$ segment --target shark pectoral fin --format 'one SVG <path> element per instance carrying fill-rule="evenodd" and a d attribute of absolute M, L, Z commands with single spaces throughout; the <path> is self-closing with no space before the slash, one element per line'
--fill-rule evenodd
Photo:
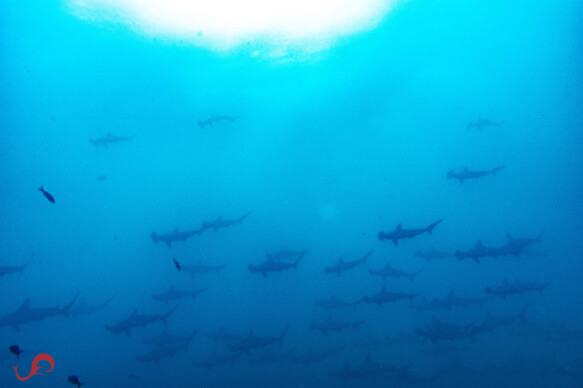
<path fill-rule="evenodd" d="M 398 244 L 398 240 L 397 239 L 393 239 L 391 240 L 395 243 L 393 244 L 397 246 Z"/>
<path fill-rule="evenodd" d="M 170 247 L 171 249 L 171 242 L 167 240 L 165 241 L 169 249 Z"/>
<path fill-rule="evenodd" d="M 266 277 L 267 276 L 265 271 L 264 272 L 263 270 L 262 275 L 265 279 Z"/>

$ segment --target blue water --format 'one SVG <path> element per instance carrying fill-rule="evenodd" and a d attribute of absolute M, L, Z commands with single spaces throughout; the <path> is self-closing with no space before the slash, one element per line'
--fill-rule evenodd
<path fill-rule="evenodd" d="M 409 387 L 574 387 L 583 385 L 582 242 L 583 222 L 582 3 L 568 0 L 559 3 L 491 1 L 442 2 L 411 0 L 396 8 L 376 29 L 346 38 L 312 58 L 273 62 L 242 49 L 227 53 L 141 35 L 122 25 L 90 23 L 72 16 L 63 3 L 56 0 L 0 3 L 0 195 L 1 267 L 27 265 L 23 270 L 0 277 L 0 387 L 69 387 L 68 377 L 75 374 L 86 387 Z M 470 250 L 480 239 L 484 246 L 501 249 L 507 242 L 507 232 L 515 238 L 542 238 L 515 255 L 459 260 L 452 253 Z M 278 337 L 290 325 L 281 342 L 239 353 L 205 335 L 220 328 L 244 338 L 252 331 L 256 337 Z M 307 252 L 295 269 L 261 275 L 248 270 L 281 248 Z M 156 362 L 141 362 L 135 357 L 172 351 L 142 342 L 164 333 L 186 337 L 195 329 L 197 334 L 182 351 Z M 204 220 L 233 220 L 251 212 L 242 222 L 215 231 L 210 227 L 184 241 L 154 243 L 150 235 L 200 229 Z M 165 324 L 159 321 L 116 335 L 106 330 L 133 314 L 163 315 L 177 306 Z M 505 280 L 548 284 L 542 291 L 488 298 L 485 287 L 500 287 Z M 31 308 L 61 308 L 54 316 L 19 324 L 18 331 L 6 324 L 29 298 Z M 487 298 L 481 304 L 420 312 L 423 301 L 444 300 L 452 290 L 456 296 Z M 34 355 L 48 352 L 54 359 L 54 370 L 19 382 L 11 365 L 23 376 L 29 373 Z M 433 231 L 411 239 L 379 241 L 378 232 L 424 227 L 443 218 Z M 363 301 L 385 286 L 387 291 L 422 295 L 378 306 Z M 364 321 L 359 328 L 324 334 L 310 328 L 331 318 L 344 322 Z M 181 291 L 202 290 L 198 296 L 164 304 L 151 297 L 172 287 Z M 460 182 L 446 177 L 448 171 L 488 170 L 505 165 L 498 173 Z M 419 273 L 413 278 L 380 278 L 368 273 L 388 263 L 399 270 Z M 420 330 L 442 328 L 457 325 L 462 338 L 430 340 Z M 338 275 L 325 273 L 324 267 L 360 258 L 372 250 L 367 262 Z M 343 301 L 361 303 L 329 314 L 314 301 L 334 296 Z M 207 265 L 229 264 L 221 271 L 191 276 L 184 268 L 200 261 Z M 486 331 L 488 316 L 517 316 L 526 305 L 525 315 Z M 196 365 L 214 355 L 240 357 L 209 369 Z M 132 139 L 102 147 L 90 143 L 110 133 Z M 428 261 L 414 254 L 432 248 L 449 253 L 450 257 Z M 332 354 L 307 366 L 298 361 L 310 350 Z M 72 312 L 82 306 L 96 306 L 114 297 L 103 309 L 75 317 Z M 196 123 L 216 115 L 238 117 L 202 128 Z M 467 128 L 481 118 L 501 124 Z M 56 199 L 52 204 L 37 190 L 41 185 Z M 19 360 L 7 348 L 16 344 L 23 350 Z M 64 308 L 79 293 L 69 311 Z"/>

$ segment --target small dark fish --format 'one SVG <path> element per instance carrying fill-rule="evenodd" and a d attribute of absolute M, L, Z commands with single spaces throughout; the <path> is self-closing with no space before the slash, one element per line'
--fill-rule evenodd
<path fill-rule="evenodd" d="M 55 203 L 55 199 L 54 198 L 51 194 L 44 190 L 43 186 L 37 189 L 42 192 L 45 197 L 52 203 Z"/>
<path fill-rule="evenodd" d="M 96 178 L 96 179 L 100 181 L 103 181 L 107 179 L 107 176 L 105 175 L 101 175 Z"/>
<path fill-rule="evenodd" d="M 133 375 L 128 375 L 128 378 L 131 379 L 139 379 L 139 376 L 137 375 L 135 375 L 131 374 Z"/>
<path fill-rule="evenodd" d="M 20 350 L 18 345 L 14 345 L 9 347 L 10 352 L 16 355 L 18 361 L 19 357 L 19 356 L 22 352 L 22 350 Z"/>
<path fill-rule="evenodd" d="M 173 257 L 173 261 L 178 271 L 181 271 L 181 267 L 178 261 L 174 258 Z"/>
<path fill-rule="evenodd" d="M 78 385 L 76 386 L 79 387 L 85 384 L 80 382 L 78 377 L 74 375 L 72 375 L 68 377 L 68 382 L 69 382 L 74 385 Z"/>

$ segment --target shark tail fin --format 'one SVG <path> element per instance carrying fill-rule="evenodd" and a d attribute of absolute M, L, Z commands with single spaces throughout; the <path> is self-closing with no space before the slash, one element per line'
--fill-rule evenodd
<path fill-rule="evenodd" d="M 99 306 L 100 311 L 101 310 L 105 307 L 115 299 L 117 295 L 115 295 L 113 296 Z"/>
<path fill-rule="evenodd" d="M 304 250 L 296 260 L 293 265 L 294 269 L 296 269 L 299 262 L 308 251 L 309 250 Z"/>
<path fill-rule="evenodd" d="M 68 304 L 63 308 L 64 314 L 67 318 L 70 309 L 77 299 L 79 295 L 79 291 L 77 291 L 74 297 L 69 304 Z"/>
<path fill-rule="evenodd" d="M 28 266 L 30 262 L 35 255 L 35 252 L 33 252 L 25 264 L 24 264 L 20 267 L 19 268 L 19 272 L 22 273 L 24 269 Z"/>
<path fill-rule="evenodd" d="M 497 167 L 491 170 L 490 171 L 491 174 L 494 175 L 499 171 L 505 167 L 506 166 L 500 166 L 498 167 Z"/>
<path fill-rule="evenodd" d="M 237 220 L 239 223 L 246 219 L 248 216 L 252 214 L 252 212 L 248 212 L 242 216 Z"/>
<path fill-rule="evenodd" d="M 433 229 L 440 223 L 442 222 L 442 219 L 439 219 L 439 220 L 433 223 L 424 230 L 430 234 L 432 234 Z"/>
<path fill-rule="evenodd" d="M 178 305 L 177 305 L 174 307 L 163 316 L 162 319 L 165 325 L 167 322 L 167 320 L 170 315 L 177 309 Z"/>
<path fill-rule="evenodd" d="M 291 322 L 289 322 L 286 326 L 284 330 L 280 336 L 279 335 L 278 340 L 279 344 L 282 344 L 282 341 L 284 337 L 285 337 L 290 326 Z"/>
<path fill-rule="evenodd" d="M 361 262 L 366 263 L 367 260 L 373 252 L 373 250 L 370 250 L 361 260 Z"/>

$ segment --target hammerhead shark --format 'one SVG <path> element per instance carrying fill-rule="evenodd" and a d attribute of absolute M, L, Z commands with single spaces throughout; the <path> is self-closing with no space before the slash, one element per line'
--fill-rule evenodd
<path fill-rule="evenodd" d="M 296 269 L 299 262 L 308 251 L 309 250 L 304 250 L 297 258 L 294 262 L 290 263 L 283 262 L 279 261 L 275 261 L 274 259 L 270 258 L 263 263 L 257 265 L 249 264 L 248 268 L 251 273 L 255 273 L 260 272 L 265 278 L 268 272 L 280 272 L 284 270 L 292 269 Z"/>
<path fill-rule="evenodd" d="M 153 232 L 151 234 L 151 238 L 154 243 L 157 243 L 161 241 L 166 243 L 169 248 L 173 242 L 180 241 L 185 241 L 193 236 L 202 234 L 203 228 L 191 231 L 187 231 L 181 232 L 177 227 L 173 232 L 165 234 L 158 235 L 157 233 Z"/>
<path fill-rule="evenodd" d="M 203 129 L 207 126 L 213 127 L 215 123 L 223 121 L 228 120 L 232 122 L 240 117 L 236 116 L 237 117 L 224 116 L 218 116 L 214 115 L 216 116 L 211 116 L 210 118 L 203 120 L 197 120 L 199 127 Z"/>
<path fill-rule="evenodd" d="M 219 272 L 230 264 L 223 264 L 214 266 L 205 264 L 200 260 L 192 265 L 186 264 L 182 265 L 182 269 L 192 275 L 208 273 L 213 272 Z"/>
<path fill-rule="evenodd" d="M 102 310 L 110 303 L 115 299 L 115 295 L 104 302 L 103 303 L 91 306 L 84 303 L 83 302 L 69 311 L 69 315 L 76 317 L 93 313 Z"/>
<path fill-rule="evenodd" d="M 260 348 L 268 346 L 275 343 L 279 343 L 281 345 L 284 338 L 289 328 L 290 322 L 279 336 L 271 337 L 256 337 L 251 329 L 248 336 L 233 345 L 229 345 L 230 350 L 234 352 L 243 352 L 249 355 L 249 351 L 256 348 Z"/>
<path fill-rule="evenodd" d="M 133 311 L 129 317 L 123 320 L 112 326 L 106 325 L 106 329 L 113 334 L 117 335 L 123 332 L 130 337 L 130 329 L 140 326 L 144 326 L 159 321 L 163 321 L 165 325 L 168 317 L 176 310 L 177 306 L 170 310 L 170 311 L 163 315 L 153 314 L 155 315 L 142 315 L 138 314 L 137 309 Z"/>
<path fill-rule="evenodd" d="M 398 245 L 398 240 L 403 239 L 409 238 L 413 238 L 419 235 L 426 233 L 432 234 L 433 229 L 443 220 L 439 218 L 439 220 L 431 224 L 425 228 L 415 229 L 403 229 L 400 223 L 394 231 L 388 232 L 379 232 L 378 237 L 379 240 L 392 240 L 395 245 Z"/>
<path fill-rule="evenodd" d="M 126 142 L 132 141 L 135 136 L 135 135 L 129 137 L 113 135 L 109 131 L 108 134 L 102 137 L 98 138 L 94 140 L 90 138 L 89 140 L 94 146 L 99 147 L 97 146 L 102 146 L 106 148 L 109 144 L 113 144 L 117 143 Z"/>
<path fill-rule="evenodd" d="M 496 287 L 486 287 L 484 290 L 485 294 L 496 295 L 500 296 L 503 299 L 510 295 L 522 294 L 535 291 L 541 292 L 547 288 L 550 284 L 550 282 L 538 283 L 522 282 L 517 280 L 513 283 L 508 282 L 508 280 L 504 279 L 502 284 Z"/>
<path fill-rule="evenodd" d="M 319 331 L 326 336 L 329 332 L 340 332 L 344 330 L 349 329 L 358 330 L 366 321 L 362 320 L 352 322 L 338 321 L 329 317 L 326 321 L 320 323 L 314 322 L 310 322 L 310 329 Z"/>
<path fill-rule="evenodd" d="M 200 233 L 201 232 L 207 229 L 212 229 L 216 231 L 221 228 L 225 228 L 240 223 L 248 217 L 251 213 L 250 211 L 242 216 L 236 219 L 231 220 L 227 220 L 220 217 L 213 221 L 208 221 L 204 220 L 200 229 Z"/>
<path fill-rule="evenodd" d="M 385 303 L 397 301 L 401 299 L 409 299 L 410 303 L 416 297 L 422 294 L 418 293 L 414 293 L 410 294 L 398 292 L 387 292 L 384 285 L 381 290 L 377 293 L 371 296 L 364 296 L 362 299 L 363 302 L 368 303 L 372 303 L 377 304 L 380 308 Z"/>
<path fill-rule="evenodd" d="M 373 252 L 373 250 L 371 250 L 360 259 L 352 261 L 344 261 L 341 257 L 337 263 L 331 266 L 325 266 L 324 272 L 328 274 L 331 273 L 335 273 L 340 276 L 342 272 L 356 267 L 361 264 L 364 264 Z"/>
<path fill-rule="evenodd" d="M 478 120 L 472 121 L 468 123 L 466 128 L 469 129 L 475 128 L 480 130 L 486 127 L 492 127 L 490 126 L 500 127 L 503 125 L 503 121 L 499 121 L 499 122 L 488 119 L 479 118 Z"/>
<path fill-rule="evenodd" d="M 489 170 L 485 170 L 471 171 L 466 166 L 462 172 L 457 173 L 451 170 L 446 174 L 447 179 L 458 179 L 462 183 L 468 179 L 477 179 L 484 176 L 490 175 L 494 175 L 506 166 L 500 166 Z"/>
<path fill-rule="evenodd" d="M 160 360 L 167 358 L 172 357 L 179 352 L 183 350 L 186 351 L 190 342 L 197 333 L 195 329 L 190 335 L 183 340 L 175 343 L 167 344 L 161 347 L 157 347 L 150 352 L 142 355 L 137 355 L 136 358 L 139 362 L 153 362 L 157 364 Z"/>
<path fill-rule="evenodd" d="M 46 308 L 38 308 L 30 307 L 30 299 L 27 299 L 21 306 L 21 307 L 14 312 L 0 317 L 0 327 L 12 327 L 15 331 L 19 331 L 19 326 L 26 323 L 34 321 L 41 321 L 47 318 L 59 315 L 67 317 L 70 309 L 76 300 L 79 294 L 78 291 L 74 298 L 63 308 L 56 307 Z"/>
<path fill-rule="evenodd" d="M 32 254 L 26 263 L 25 263 L 21 266 L 0 266 L 0 277 L 14 273 L 18 272 L 22 273 L 23 271 L 28 265 L 35 254 L 33 252 Z"/>
<path fill-rule="evenodd" d="M 421 270 L 414 272 L 406 272 L 402 270 L 395 268 L 391 266 L 389 261 L 385 266 L 378 269 L 373 270 L 369 270 L 369 273 L 374 276 L 378 276 L 383 278 L 384 281 L 388 277 L 398 278 L 405 277 L 410 279 L 412 282 L 416 276 L 421 272 Z"/>
<path fill-rule="evenodd" d="M 171 301 L 178 300 L 183 298 L 190 297 L 195 300 L 198 295 L 204 291 L 204 289 L 197 290 L 192 292 L 186 291 L 176 290 L 172 285 L 169 290 L 163 293 L 157 294 L 152 295 L 153 300 L 162 301 L 167 304 Z"/>

